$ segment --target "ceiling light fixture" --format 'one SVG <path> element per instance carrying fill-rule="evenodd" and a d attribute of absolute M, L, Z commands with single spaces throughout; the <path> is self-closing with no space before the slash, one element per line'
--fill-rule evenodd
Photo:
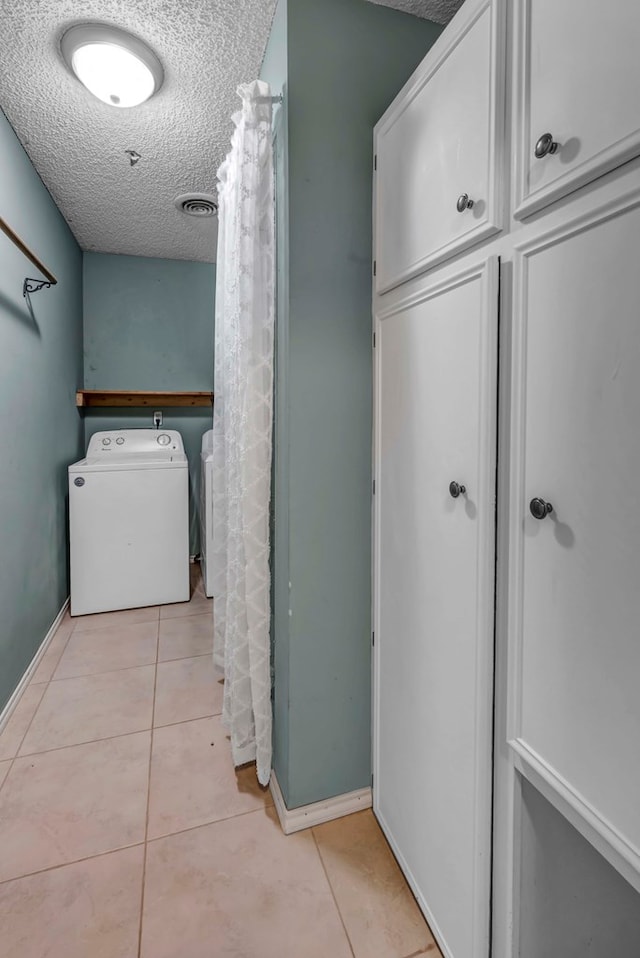
<path fill-rule="evenodd" d="M 78 79 L 92 94 L 105 103 L 120 108 L 132 107 L 147 101 L 160 87 L 163 80 L 163 70 L 160 61 L 151 49 L 142 41 L 121 29 L 102 23 L 86 23 L 73 26 L 65 32 L 61 39 L 61 51 L 65 62 Z"/>

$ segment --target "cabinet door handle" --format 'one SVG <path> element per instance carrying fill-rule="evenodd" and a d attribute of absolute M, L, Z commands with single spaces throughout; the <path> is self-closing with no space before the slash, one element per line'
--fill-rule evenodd
<path fill-rule="evenodd" d="M 449 492 L 452 498 L 458 498 L 462 494 L 466 493 L 466 487 L 463 485 L 461 485 L 454 481 L 452 481 L 449 486 Z"/>
<path fill-rule="evenodd" d="M 458 198 L 456 205 L 457 211 L 462 214 L 464 211 L 473 207 L 474 201 L 470 199 L 467 193 L 462 193 Z"/>
<path fill-rule="evenodd" d="M 551 133 L 544 133 L 538 140 L 536 143 L 534 152 L 536 158 L 540 159 L 544 157 L 548 154 L 555 154 L 559 148 L 559 143 L 553 140 L 553 137 Z"/>
<path fill-rule="evenodd" d="M 529 506 L 532 516 L 538 520 L 543 520 L 547 515 L 553 511 L 553 507 L 552 504 L 538 497 L 532 499 Z"/>

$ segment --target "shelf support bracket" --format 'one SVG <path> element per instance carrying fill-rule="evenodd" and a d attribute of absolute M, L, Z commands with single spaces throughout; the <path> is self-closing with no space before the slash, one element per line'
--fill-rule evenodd
<path fill-rule="evenodd" d="M 44 288 L 48 288 L 55 284 L 48 281 L 26 277 L 24 281 L 23 286 L 23 295 L 26 299 L 27 294 L 34 293 Z"/>

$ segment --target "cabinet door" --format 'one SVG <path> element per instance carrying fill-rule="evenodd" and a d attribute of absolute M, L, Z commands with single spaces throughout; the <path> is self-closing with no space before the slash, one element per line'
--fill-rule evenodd
<path fill-rule="evenodd" d="M 599 0 L 517 0 L 515 64 L 518 93 L 515 100 L 516 217 L 520 218 L 540 209 L 640 153 L 640 112 L 638 108 L 638 89 L 640 85 L 640 4 L 635 0 L 613 0 L 605 6 Z M 536 144 L 547 133 L 551 139 L 540 143 L 540 152 L 551 143 L 558 145 L 555 151 L 536 158 Z"/>
<path fill-rule="evenodd" d="M 607 843 L 607 857 L 628 876 L 630 865 L 640 878 L 640 575 L 640 343 L 638 250 L 640 246 L 640 192 L 636 196 L 522 248 L 517 256 L 515 351 L 512 452 L 510 626 L 510 736 L 512 746 L 522 761 L 553 790 L 560 806 L 578 814 L 596 844 Z M 542 519 L 534 518 L 529 505 L 535 498 L 550 503 L 553 509 Z"/>
<path fill-rule="evenodd" d="M 490 892 L 494 562 L 497 260 L 491 260 L 439 286 L 430 286 L 377 318 L 376 363 L 375 628 L 374 809 L 446 958 L 488 958 Z M 454 481 L 466 489 L 454 499 L 448 486 Z"/>
<path fill-rule="evenodd" d="M 498 189 L 502 143 L 504 39 L 502 25 L 502 5 L 495 0 L 467 1 L 375 129 L 376 174 L 374 183 L 376 290 L 380 294 L 499 230 L 502 211 Z M 465 206 L 462 199 L 466 195 L 473 205 Z"/>

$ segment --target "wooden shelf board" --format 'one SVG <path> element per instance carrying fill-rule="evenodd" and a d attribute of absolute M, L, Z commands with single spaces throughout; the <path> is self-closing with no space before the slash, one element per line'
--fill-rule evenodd
<path fill-rule="evenodd" d="M 192 391 L 172 391 L 76 390 L 76 406 L 81 407 L 128 407 L 132 408 L 149 407 L 159 408 L 166 407 L 209 407 L 213 404 L 214 392 Z"/>

